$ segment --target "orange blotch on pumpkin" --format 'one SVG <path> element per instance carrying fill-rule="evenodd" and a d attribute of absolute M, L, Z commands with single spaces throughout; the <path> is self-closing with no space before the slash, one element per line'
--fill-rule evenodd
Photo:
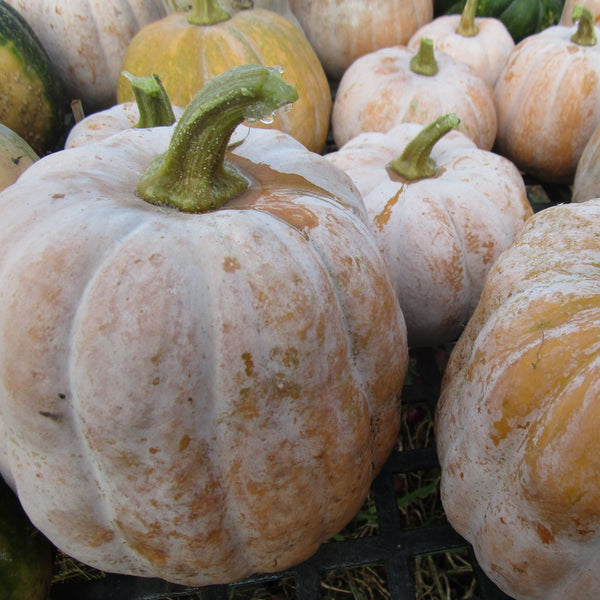
<path fill-rule="evenodd" d="M 231 273 L 236 271 L 240 269 L 241 267 L 238 260 L 234 257 L 226 257 L 223 261 L 223 270 L 226 272 Z"/>

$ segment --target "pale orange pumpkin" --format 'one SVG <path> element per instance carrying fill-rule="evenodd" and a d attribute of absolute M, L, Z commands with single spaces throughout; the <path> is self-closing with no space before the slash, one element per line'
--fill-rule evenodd
<path fill-rule="evenodd" d="M 189 105 L 175 127 L 129 128 L 100 142 L 51 154 L 33 164 L 16 183 L 0 193 L 1 241 L 12 250 L 0 255 L 0 470 L 36 526 L 65 553 L 101 569 L 201 585 L 236 580 L 257 571 L 277 571 L 308 558 L 322 542 L 344 526 L 361 506 L 373 479 L 397 441 L 400 413 L 399 396 L 407 366 L 406 329 L 389 274 L 369 231 L 361 196 L 345 173 L 283 132 L 237 126 L 245 117 L 265 115 L 298 97 L 276 69 L 247 65 L 213 78 Z"/>
<path fill-rule="evenodd" d="M 398 125 L 386 133 L 362 133 L 325 157 L 346 171 L 358 187 L 366 206 L 373 235 L 390 271 L 407 325 L 409 346 L 433 346 L 456 339 L 477 305 L 486 275 L 494 261 L 507 246 L 532 212 L 521 175 L 510 161 L 494 153 L 480 149 L 462 133 L 450 130 L 458 125 L 456 115 L 445 115 L 426 127 L 410 123 Z"/>
<path fill-rule="evenodd" d="M 495 82 L 508 57 L 515 47 L 515 42 L 505 25 L 498 19 L 490 17 L 475 17 L 477 4 L 477 0 L 467 0 L 461 15 L 442 15 L 421 27 L 410 39 L 407 44 L 409 48 L 417 50 L 423 38 L 433 39 L 435 49 L 440 50 L 451 56 L 468 64 L 492 86 Z"/>
<path fill-rule="evenodd" d="M 554 183 L 571 183 L 580 157 L 587 142 L 600 121 L 600 57 L 599 30 L 594 27 L 591 13 L 586 9 L 578 10 L 577 26 L 556 25 L 526 38 L 513 51 L 498 79 L 494 89 L 498 122 L 496 149 L 515 163 L 521 170 L 532 174 L 542 181 Z"/>
<path fill-rule="evenodd" d="M 363 132 L 385 132 L 403 122 L 413 122 L 426 125 L 445 113 L 456 113 L 460 119 L 459 129 L 484 150 L 492 149 L 496 134 L 496 117 L 492 87 L 469 66 L 441 51 L 433 51 L 433 41 L 424 37 L 418 50 L 413 50 L 403 46 L 396 46 L 375 51 L 356 60 L 343 75 L 336 93 L 332 114 L 332 131 L 335 142 L 340 147 L 353 137 Z"/>
<path fill-rule="evenodd" d="M 415 31 L 433 19 L 433 0 L 290 0 L 290 6 L 314 48 L 329 77 L 335 80 L 339 80 L 347 68 L 359 57 L 385 47 L 406 44 Z"/>
<path fill-rule="evenodd" d="M 155 20 L 165 16 L 166 10 L 161 0 L 112 0 L 108 3 L 89 0 L 6 0 L 6 2 L 18 10 L 31 26 L 44 46 L 61 81 L 69 100 L 81 99 L 85 113 L 93 112 L 115 104 L 117 97 L 117 82 L 124 53 L 130 41 L 140 28 Z"/>
<path fill-rule="evenodd" d="M 600 595 L 600 554 L 598 550 L 600 515 L 600 291 L 600 199 L 577 204 L 565 204 L 543 210 L 529 220 L 490 271 L 478 307 L 451 354 L 444 377 L 435 422 L 437 449 L 442 470 L 441 495 L 445 511 L 453 527 L 473 545 L 480 566 L 512 598 L 524 600 L 596 600 Z"/>
<path fill-rule="evenodd" d="M 230 15 L 214 0 L 203 2 L 196 0 L 193 9 L 188 12 L 176 12 L 143 28 L 132 40 L 124 56 L 122 68 L 136 76 L 158 74 L 174 106 L 185 106 L 209 79 L 233 67 L 249 63 L 267 66 L 281 66 L 287 80 L 298 89 L 299 99 L 289 112 L 281 111 L 262 125 L 258 120 L 254 125 L 278 129 L 290 134 L 311 150 L 319 152 L 323 149 L 328 133 L 332 102 L 330 86 L 318 58 L 303 32 L 289 20 L 273 11 L 257 8 L 241 10 Z M 118 102 L 132 101 L 132 93 L 127 81 L 120 79 L 118 91 Z"/>

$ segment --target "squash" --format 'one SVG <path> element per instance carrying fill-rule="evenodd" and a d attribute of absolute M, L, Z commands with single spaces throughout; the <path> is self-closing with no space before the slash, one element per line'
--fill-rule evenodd
<path fill-rule="evenodd" d="M 407 46 L 414 50 L 418 49 L 423 38 L 433 39 L 435 50 L 440 50 L 451 56 L 468 64 L 492 86 L 494 85 L 499 73 L 515 46 L 512 36 L 500 20 L 490 17 L 474 17 L 478 0 L 467 0 L 461 15 L 443 15 L 424 25 L 409 39 Z"/>
<path fill-rule="evenodd" d="M 4 600 L 47 600 L 53 573 L 53 550 L 51 545 L 32 525 L 22 509 L 15 495 L 5 482 L 0 477 L 0 597 Z"/>
<path fill-rule="evenodd" d="M 571 26 L 574 24 L 573 17 L 573 12 L 576 6 L 579 5 L 588 9 L 592 13 L 596 26 L 600 21 L 600 0 L 566 0 L 561 15 L 559 22 L 560 25 Z"/>
<path fill-rule="evenodd" d="M 65 142 L 65 148 L 71 148 L 101 140 L 113 134 L 131 127 L 147 127 L 168 126 L 173 124 L 183 111 L 181 107 L 172 106 L 160 79 L 156 76 L 144 77 L 135 77 L 128 73 L 122 75 L 129 80 L 135 97 L 135 101 L 125 102 L 87 116 L 75 123 L 69 132 Z"/>
<path fill-rule="evenodd" d="M 272 11 L 258 8 L 244 10 L 231 14 L 221 8 L 217 0 L 195 0 L 191 12 L 176 12 L 141 29 L 131 42 L 124 56 L 122 69 L 138 76 L 158 74 L 173 104 L 186 107 L 195 94 L 211 78 L 233 67 L 249 63 L 282 68 L 288 81 L 298 89 L 299 99 L 291 110 L 266 118 L 264 124 L 255 119 L 254 126 L 278 129 L 290 134 L 312 151 L 319 152 L 323 149 L 328 133 L 332 102 L 330 87 L 317 55 L 301 30 L 286 18 Z M 121 78 L 118 89 L 118 102 L 132 101 L 132 92 L 128 83 Z"/>
<path fill-rule="evenodd" d="M 0 86 L 2 93 L 0 100 L 0 122 L 24 139 L 38 155 L 54 150 L 63 131 L 66 106 L 62 88 L 55 74 L 49 57 L 30 26 L 19 13 L 3 0 L 0 0 Z"/>
<path fill-rule="evenodd" d="M 349 66 L 359 57 L 388 46 L 405 45 L 418 28 L 431 21 L 433 14 L 433 0 L 290 0 L 290 6 L 314 48 L 328 76 L 332 79 L 338 81 Z"/>
<path fill-rule="evenodd" d="M 298 98 L 277 69 L 245 64 L 212 79 L 195 97 L 174 127 L 127 128 L 100 142 L 57 152 L 35 162 L 16 183 L 0 193 L 1 242 L 12 249 L 0 257 L 0 467 L 35 525 L 63 552 L 96 568 L 196 585 L 233 581 L 258 571 L 278 571 L 305 559 L 350 520 L 364 501 L 373 479 L 396 444 L 400 419 L 400 394 L 408 362 L 405 325 L 389 274 L 369 231 L 362 198 L 346 174 L 281 131 L 238 126 L 244 118 L 264 116 Z"/>
<path fill-rule="evenodd" d="M 551 26 L 556 25 L 559 21 L 565 0 L 479 0 L 477 15 L 497 18 L 505 24 L 516 43 L 529 36 L 539 32 Z M 458 1 L 454 0 L 437 0 L 436 7 L 438 13 L 456 14 L 461 12 L 465 4 L 465 0 Z"/>
<path fill-rule="evenodd" d="M 407 325 L 409 347 L 434 346 L 455 340 L 475 308 L 489 268 L 532 213 L 521 174 L 513 164 L 499 155 L 477 148 L 469 138 L 454 129 L 458 123 L 456 115 L 448 114 L 425 126 L 409 123 L 398 125 L 386 133 L 362 133 L 325 157 L 347 172 L 360 191 L 367 209 L 373 235 L 390 271 Z"/>
<path fill-rule="evenodd" d="M 479 305 L 449 357 L 435 419 L 437 450 L 442 470 L 441 495 L 445 511 L 453 527 L 473 545 L 479 564 L 501 589 L 514 599 L 593 600 L 600 596 L 600 554 L 596 551 L 600 517 L 599 457 L 600 335 L 600 240 L 600 198 L 583 203 L 554 206 L 533 215 L 489 272 Z"/>
<path fill-rule="evenodd" d="M 0 190 L 2 190 L 16 181 L 20 174 L 34 162 L 38 159 L 38 156 L 27 142 L 17 134 L 0 123 Z"/>
<path fill-rule="evenodd" d="M 413 122 L 426 125 L 444 113 L 456 113 L 460 119 L 459 130 L 473 140 L 481 149 L 490 150 L 494 143 L 497 128 L 493 91 L 489 84 L 469 66 L 441 51 L 434 51 L 432 39 L 422 38 L 418 51 L 402 46 L 384 48 L 357 59 L 345 73 L 338 87 L 332 111 L 332 134 L 336 145 L 340 147 L 353 137 L 363 132 L 385 132 L 401 122 Z"/>
<path fill-rule="evenodd" d="M 6 0 L 9 4 L 19 11 L 35 32 L 47 52 L 64 88 L 69 100 L 81 100 L 86 114 L 115 105 L 117 83 L 124 52 L 130 40 L 142 26 L 165 16 L 166 12 L 161 0 L 112 0 L 108 2 L 99 2 L 91 0 Z"/>
<path fill-rule="evenodd" d="M 557 25 L 523 40 L 513 51 L 499 77 L 494 89 L 498 122 L 496 149 L 515 163 L 522 171 L 532 174 L 543 182 L 558 183 L 571 183 L 580 157 L 586 144 L 600 120 L 600 46 L 597 42 L 599 31 L 594 27 L 591 12 L 582 8 L 577 14 L 577 26 L 569 27 Z"/>

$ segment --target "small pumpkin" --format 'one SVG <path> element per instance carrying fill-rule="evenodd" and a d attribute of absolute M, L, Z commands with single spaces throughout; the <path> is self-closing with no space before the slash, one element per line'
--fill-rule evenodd
<path fill-rule="evenodd" d="M 0 87 L 2 91 L 0 98 L 0 122 L 24 139 L 38 155 L 55 149 L 63 132 L 66 103 L 62 88 L 49 57 L 30 25 L 10 4 L 0 0 Z"/>
<path fill-rule="evenodd" d="M 515 46 L 513 39 L 506 27 L 500 20 L 492 17 L 475 17 L 477 4 L 477 0 L 467 0 L 461 15 L 443 15 L 424 25 L 411 37 L 407 44 L 409 48 L 417 50 L 423 38 L 433 39 L 434 48 L 468 64 L 492 86 L 494 85 L 499 73 Z"/>
<path fill-rule="evenodd" d="M 254 126 L 279 129 L 290 134 L 311 150 L 319 152 L 323 149 L 328 133 L 332 102 L 330 86 L 318 58 L 303 32 L 289 20 L 273 11 L 257 8 L 241 10 L 232 14 L 222 9 L 217 0 L 194 0 L 193 9 L 188 12 L 176 12 L 143 28 L 132 40 L 124 56 L 122 69 L 138 76 L 149 76 L 155 73 L 159 76 L 173 104 L 185 107 L 200 88 L 214 76 L 234 67 L 249 63 L 282 68 L 288 81 L 298 89 L 299 99 L 289 112 L 281 111 L 263 123 L 255 120 Z M 127 82 L 120 79 L 117 98 L 120 103 L 133 100 L 132 92 Z"/>
<path fill-rule="evenodd" d="M 600 120 L 600 46 L 597 41 L 599 31 L 594 27 L 591 12 L 580 7 L 576 14 L 578 26 L 569 27 L 558 25 L 526 38 L 513 51 L 499 77 L 494 89 L 498 122 L 496 150 L 511 160 L 522 170 L 535 176 L 542 181 L 554 183 L 571 183 L 580 157 L 586 144 Z"/>
<path fill-rule="evenodd" d="M 406 322 L 410 347 L 433 346 L 455 340 L 475 308 L 487 273 L 494 261 L 510 242 L 532 212 L 522 177 L 514 165 L 499 155 L 477 148 L 470 138 L 453 129 L 459 124 L 456 115 L 448 114 L 425 126 L 409 123 L 398 125 L 386 133 L 365 133 L 357 136 L 326 158 L 347 172 L 363 195 L 373 235 L 390 271 Z"/>
<path fill-rule="evenodd" d="M 438 455 L 442 469 L 441 496 L 445 511 L 453 527 L 473 545 L 479 565 L 510 597 L 523 600 L 593 600 L 600 596 L 600 555 L 596 549 L 600 524 L 600 437 L 597 432 L 600 424 L 600 263 L 600 198 L 583 203 L 558 205 L 539 212 L 529 220 L 489 272 L 478 307 L 451 354 L 442 383 L 435 424 Z"/>
<path fill-rule="evenodd" d="M 381 49 L 357 59 L 345 73 L 338 87 L 332 112 L 332 132 L 335 144 L 340 147 L 353 137 L 363 132 L 387 132 L 394 126 L 403 122 L 413 122 L 426 125 L 444 113 L 456 113 L 460 119 L 459 129 L 475 142 L 481 149 L 490 150 L 494 143 L 497 127 L 493 93 L 491 86 L 469 66 L 441 51 L 434 51 L 434 42 L 423 37 L 417 51 L 400 45 Z"/>
<path fill-rule="evenodd" d="M 127 128 L 100 142 L 57 152 L 35 162 L 15 184 L 0 193 L 1 242 L 12 249 L 0 257 L 0 466 L 33 523 L 62 551 L 97 568 L 195 585 L 229 582 L 259 571 L 278 571 L 305 559 L 352 518 L 365 499 L 373 479 L 396 444 L 400 418 L 399 395 L 408 363 L 405 325 L 389 274 L 369 231 L 361 196 L 345 173 L 286 134 L 276 130 L 238 127 L 243 118 L 265 116 L 298 97 L 277 69 L 245 64 L 216 77 L 200 91 L 174 127 Z"/>
<path fill-rule="evenodd" d="M 143 77 L 135 77 L 128 73 L 122 75 L 129 80 L 135 97 L 135 101 L 121 103 L 107 109 L 88 115 L 76 123 L 70 130 L 65 142 L 65 148 L 72 148 L 104 139 L 115 133 L 131 127 L 147 127 L 168 126 L 173 124 L 177 118 L 181 116 L 183 109 L 172 105 L 160 80 L 157 76 Z"/>
<path fill-rule="evenodd" d="M 162 0 L 112 0 L 108 2 L 99 2 L 92 0 L 7 0 L 28 22 L 37 35 L 50 58 L 69 100 L 81 100 L 86 114 L 109 107 L 116 102 L 117 83 L 124 52 L 132 37 L 143 26 L 166 15 Z"/>
<path fill-rule="evenodd" d="M 37 160 L 38 156 L 28 143 L 17 134 L 0 123 L 0 191 L 12 184 L 19 177 L 21 173 Z"/>
<path fill-rule="evenodd" d="M 433 12 L 433 0 L 290 0 L 290 6 L 314 48 L 328 76 L 332 79 L 338 81 L 349 66 L 359 57 L 388 46 L 405 45 L 417 29 L 432 20 Z"/>
<path fill-rule="evenodd" d="M 579 5 L 588 9 L 592 13 L 596 26 L 600 21 L 600 0 L 565 0 L 564 6 L 559 23 L 561 25 L 570 26 L 574 25 L 573 16 L 573 12 L 576 6 Z"/>
<path fill-rule="evenodd" d="M 523 39 L 558 23 L 565 0 L 479 0 L 477 15 L 497 18 L 503 22 L 517 43 Z M 465 0 L 436 0 L 436 14 L 459 14 L 465 6 Z"/>

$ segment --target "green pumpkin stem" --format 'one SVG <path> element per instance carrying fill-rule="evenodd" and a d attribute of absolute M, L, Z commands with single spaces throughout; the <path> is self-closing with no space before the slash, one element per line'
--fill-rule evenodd
<path fill-rule="evenodd" d="M 477 5 L 477 0 L 467 0 L 462 12 L 459 24 L 457 28 L 456 33 L 465 37 L 475 37 L 479 32 L 479 28 L 475 21 Z"/>
<path fill-rule="evenodd" d="M 447 113 L 425 127 L 421 131 L 405 148 L 401 156 L 393 160 L 388 166 L 407 181 L 432 177 L 436 174 L 436 165 L 430 155 L 433 147 L 447 133 L 459 125 L 460 119 L 453 113 Z"/>
<path fill-rule="evenodd" d="M 139 119 L 134 127 L 143 128 L 172 125 L 176 121 L 173 111 L 171 103 L 166 91 L 157 75 L 145 77 L 137 77 L 126 71 L 122 71 L 122 75 L 129 79 L 139 112 Z"/>
<path fill-rule="evenodd" d="M 253 65 L 243 65 L 232 69 L 210 80 L 193 98 L 176 125 L 167 151 L 154 159 L 138 183 L 137 190 L 140 197 L 152 204 L 172 207 L 182 211 L 196 213 L 216 209 L 242 193 L 248 187 L 248 182 L 225 158 L 229 140 L 236 127 L 245 120 L 265 118 L 282 106 L 295 102 L 299 98 L 296 89 L 284 81 L 278 68 Z"/>
<path fill-rule="evenodd" d="M 410 62 L 410 68 L 415 73 L 427 76 L 434 76 L 438 71 L 438 66 L 434 52 L 434 43 L 432 39 L 422 37 L 419 48 L 416 53 L 412 58 Z"/>
<path fill-rule="evenodd" d="M 231 16 L 227 11 L 223 9 L 217 0 L 193 0 L 191 9 L 187 17 L 188 23 L 192 25 L 202 25 L 200 26 L 213 25 L 228 20 Z"/>
<path fill-rule="evenodd" d="M 570 39 L 574 43 L 585 46 L 592 46 L 596 45 L 597 41 L 594 24 L 594 17 L 589 9 L 580 5 L 576 5 L 573 10 L 572 17 L 574 23 L 577 22 L 577 29 Z"/>

